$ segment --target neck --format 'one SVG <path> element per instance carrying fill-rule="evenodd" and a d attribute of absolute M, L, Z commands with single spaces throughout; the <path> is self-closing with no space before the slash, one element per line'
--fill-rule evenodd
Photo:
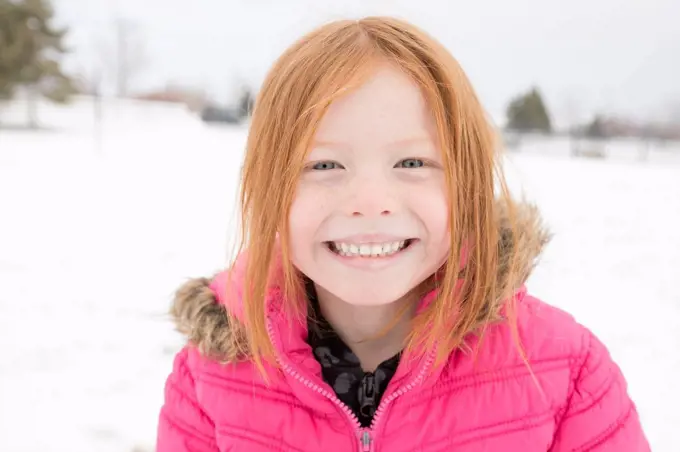
<path fill-rule="evenodd" d="M 380 363 L 390 358 L 402 350 L 406 338 L 410 330 L 410 322 L 417 306 L 416 301 L 412 295 L 407 295 L 396 301 L 385 305 L 377 306 L 360 306 L 348 304 L 317 285 L 316 290 L 321 312 L 337 334 L 358 357 L 365 371 L 374 371 Z"/>

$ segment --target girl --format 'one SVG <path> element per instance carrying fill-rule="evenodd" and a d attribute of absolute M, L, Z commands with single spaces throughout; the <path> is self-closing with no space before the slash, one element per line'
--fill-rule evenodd
<path fill-rule="evenodd" d="M 498 166 L 497 139 L 465 75 L 453 57 L 439 43 L 407 23 L 385 17 L 331 23 L 302 38 L 279 58 L 265 81 L 256 104 L 247 145 L 241 193 L 242 231 L 248 242 L 232 267 L 214 278 L 193 280 L 179 290 L 172 311 L 179 329 L 188 335 L 188 345 L 177 354 L 166 388 L 158 432 L 158 452 L 205 451 L 555 451 L 645 451 L 650 450 L 621 373 L 600 341 L 566 314 L 528 295 L 523 284 L 547 239 L 534 209 L 512 202 Z"/>

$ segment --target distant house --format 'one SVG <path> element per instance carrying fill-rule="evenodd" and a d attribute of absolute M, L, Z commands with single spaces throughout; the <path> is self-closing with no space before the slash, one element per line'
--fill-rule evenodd
<path fill-rule="evenodd" d="M 180 104 L 186 105 L 191 111 L 201 111 L 206 104 L 205 95 L 203 92 L 184 88 L 173 87 L 169 87 L 163 90 L 152 91 L 133 96 L 134 99 L 138 100 L 156 102 L 162 102 Z"/>
<path fill-rule="evenodd" d="M 673 141 L 675 140 L 680 141 L 680 123 L 667 123 L 648 127 L 645 131 L 645 136 L 657 138 L 657 139 Z"/>

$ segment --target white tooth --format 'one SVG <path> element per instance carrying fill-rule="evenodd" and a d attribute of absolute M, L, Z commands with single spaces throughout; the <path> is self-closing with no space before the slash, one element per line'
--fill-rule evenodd
<path fill-rule="evenodd" d="M 395 252 L 399 250 L 400 248 L 400 242 L 392 242 L 390 245 L 390 250 L 391 252 Z"/>
<path fill-rule="evenodd" d="M 345 243 L 341 243 L 339 247 L 344 253 L 347 253 L 349 250 L 349 246 Z"/>
<path fill-rule="evenodd" d="M 352 244 L 348 246 L 348 249 L 349 253 L 353 254 L 357 254 L 359 253 L 359 249 L 356 245 Z"/>
<path fill-rule="evenodd" d="M 369 245 L 363 244 L 359 246 L 359 251 L 360 255 L 365 256 L 370 256 L 372 251 L 372 247 Z"/>
<path fill-rule="evenodd" d="M 376 244 L 375 244 L 371 246 L 371 253 L 373 256 L 377 256 L 382 253 L 382 245 Z"/>
<path fill-rule="evenodd" d="M 400 243 L 399 241 L 399 245 L 398 249 L 400 250 L 403 249 L 405 245 L 405 241 L 401 241 Z"/>

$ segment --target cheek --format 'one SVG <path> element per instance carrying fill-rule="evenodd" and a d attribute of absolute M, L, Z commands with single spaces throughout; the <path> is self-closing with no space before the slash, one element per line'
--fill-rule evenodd
<path fill-rule="evenodd" d="M 427 235 L 426 245 L 428 257 L 433 259 L 439 266 L 447 259 L 450 247 L 449 204 L 443 181 L 434 180 L 430 182 L 411 187 L 407 195 L 410 209 L 418 218 L 425 230 Z"/>
<path fill-rule="evenodd" d="M 426 229 L 430 238 L 435 239 L 439 237 L 448 236 L 449 224 L 449 203 L 447 197 L 443 180 L 439 177 L 434 177 L 425 183 L 415 184 L 411 185 L 404 193 L 409 205 L 410 210 L 416 214 Z"/>
<path fill-rule="evenodd" d="M 291 242 L 294 250 L 300 245 L 312 242 L 327 215 L 328 206 L 332 205 L 332 201 L 329 197 L 327 190 L 323 190 L 308 184 L 300 184 L 297 190 L 291 206 L 289 217 L 289 230 Z"/>

